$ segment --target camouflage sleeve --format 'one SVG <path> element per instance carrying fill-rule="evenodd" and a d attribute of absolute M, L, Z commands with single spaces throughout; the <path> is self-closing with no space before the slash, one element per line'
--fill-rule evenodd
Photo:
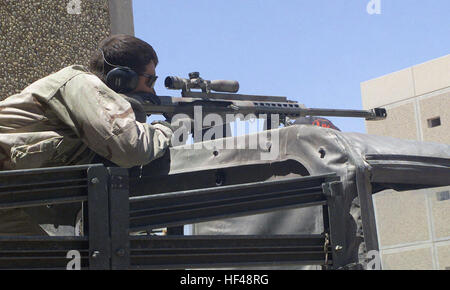
<path fill-rule="evenodd" d="M 118 165 L 122 167 L 131 167 L 146 164 L 153 160 L 162 156 L 169 145 L 173 133 L 170 128 L 161 124 L 153 125 L 137 122 L 131 106 L 124 98 L 110 89 L 94 75 L 86 74 L 80 74 L 71 79 L 49 102 L 54 111 L 59 115 L 60 119 L 74 130 L 78 135 L 93 151 Z"/>

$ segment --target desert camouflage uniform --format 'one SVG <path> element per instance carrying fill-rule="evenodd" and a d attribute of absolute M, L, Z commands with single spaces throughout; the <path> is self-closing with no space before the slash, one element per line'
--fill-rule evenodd
<path fill-rule="evenodd" d="M 90 163 L 96 154 L 101 156 L 122 167 L 131 167 L 146 164 L 164 154 L 165 149 L 169 146 L 173 130 L 161 124 L 150 125 L 136 121 L 136 116 L 129 101 L 123 96 L 116 93 L 106 86 L 99 78 L 92 74 L 83 66 L 75 65 L 63 69 L 32 84 L 18 94 L 11 96 L 0 102 L 0 170 L 22 169 Z M 34 232 L 34 230 L 25 230 L 24 223 L 27 218 L 24 213 L 16 210 L 0 210 L 0 234 Z"/>

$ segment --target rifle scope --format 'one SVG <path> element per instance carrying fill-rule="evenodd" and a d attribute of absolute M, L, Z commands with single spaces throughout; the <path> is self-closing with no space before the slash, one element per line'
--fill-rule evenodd
<path fill-rule="evenodd" d="M 239 88 L 239 82 L 231 80 L 204 80 L 200 78 L 199 73 L 194 72 L 189 74 L 190 79 L 180 78 L 182 77 L 170 76 L 166 77 L 164 84 L 167 89 L 181 90 L 186 91 L 190 91 L 190 89 L 200 89 L 204 92 L 208 92 L 211 90 L 218 92 L 225 92 L 234 93 L 238 92 Z"/>

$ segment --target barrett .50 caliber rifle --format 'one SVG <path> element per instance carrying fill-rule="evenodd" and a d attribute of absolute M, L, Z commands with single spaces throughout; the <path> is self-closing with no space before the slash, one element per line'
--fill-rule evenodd
<path fill-rule="evenodd" d="M 170 76 L 165 79 L 165 84 L 166 88 L 176 90 L 181 90 L 182 97 L 160 96 L 149 94 L 135 94 L 130 96 L 139 97 L 144 103 L 144 108 L 147 114 L 163 114 L 169 122 L 176 114 L 185 114 L 193 119 L 194 115 L 194 107 L 200 106 L 203 114 L 209 114 L 214 113 L 223 116 L 230 114 L 240 114 L 245 115 L 252 114 L 257 117 L 263 114 L 267 116 L 274 114 L 278 115 L 280 122 L 286 124 L 291 119 L 307 116 L 325 116 L 365 118 L 367 120 L 381 120 L 386 118 L 387 114 L 385 108 L 377 108 L 370 110 L 356 110 L 334 109 L 308 108 L 298 102 L 289 100 L 285 97 L 277 96 L 247 95 L 237 94 L 239 87 L 239 82 L 230 80 L 203 80 L 198 72 L 189 73 L 189 79 L 178 77 Z M 199 89 L 202 91 L 192 91 L 192 89 Z"/>

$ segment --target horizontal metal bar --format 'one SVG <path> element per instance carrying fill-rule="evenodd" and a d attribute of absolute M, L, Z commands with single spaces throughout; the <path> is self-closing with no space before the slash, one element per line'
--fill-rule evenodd
<path fill-rule="evenodd" d="M 47 268 L 40 267 L 30 268 L 8 268 L 5 270 L 10 270 L 31 271 L 53 271 L 64 270 L 67 268 L 59 267 L 50 267 L 50 266 Z M 83 266 L 83 263 L 80 268 L 80 270 L 88 270 L 88 266 Z"/>
<path fill-rule="evenodd" d="M 1 171 L 0 174 L 0 178 L 2 177 L 9 176 L 13 176 L 15 175 L 20 176 L 32 174 L 41 175 L 41 174 L 54 173 L 66 172 L 75 171 L 85 171 L 89 168 L 92 167 L 101 166 L 105 166 L 102 164 L 90 164 L 88 165 L 81 165 L 67 166 L 55 167 L 43 168 L 27 169 L 15 170 Z"/>
<path fill-rule="evenodd" d="M 21 202 L 4 203 L 0 201 L 0 209 L 19 208 L 34 207 L 38 206 L 61 204 L 69 203 L 82 202 L 87 200 L 87 195 L 78 195 L 80 196 L 65 197 L 61 198 L 45 199 L 40 199 Z"/>
<path fill-rule="evenodd" d="M 369 162 L 376 161 L 405 161 L 410 162 L 427 164 L 437 166 L 441 166 L 450 167 L 450 158 L 433 157 L 423 156 L 410 155 L 388 154 L 368 154 L 364 156 Z"/>
<path fill-rule="evenodd" d="M 24 255 L 8 256 L 4 256 L 0 257 L 0 262 L 9 261 L 27 261 L 36 260 L 46 262 L 49 260 L 62 260 L 67 262 L 68 261 L 66 257 L 67 253 L 68 252 L 64 253 L 60 253 L 59 255 L 55 255 L 55 253 L 43 253 L 40 255 Z M 80 251 L 80 257 L 81 259 L 85 258 L 89 259 L 89 253 L 85 251 L 83 256 Z"/>
<path fill-rule="evenodd" d="M 205 262 L 186 263 L 174 264 L 162 263 L 153 265 L 151 264 L 146 264 L 140 261 L 132 260 L 132 264 L 130 265 L 129 270 L 157 270 L 166 269 L 170 270 L 191 269 L 207 269 L 234 268 L 242 268 L 246 270 L 247 268 L 260 267 L 269 267 L 292 266 L 302 266 L 300 265 L 308 266 L 315 265 L 320 266 L 324 266 L 324 263 L 316 259 L 297 261 L 289 261 L 291 260 L 284 261 L 280 260 L 271 262 L 272 261 L 257 262 L 259 261 L 243 262 L 215 262 L 212 260 Z M 326 265 L 331 265 L 331 261 L 330 259 Z"/>
<path fill-rule="evenodd" d="M 52 191 L 61 190 L 61 191 L 70 189 L 87 188 L 87 184 L 82 184 L 84 185 L 76 185 L 66 186 L 52 187 L 35 189 L 19 190 L 13 191 L 15 190 L 9 191 L 0 192 L 0 198 L 1 196 L 2 195 L 11 194 L 30 193 L 41 192 L 45 192 Z"/>
<path fill-rule="evenodd" d="M 83 182 L 87 183 L 87 178 L 78 178 L 76 179 L 69 179 L 46 181 L 40 182 L 22 183 L 18 184 L 2 185 L 0 186 L 0 196 L 3 192 L 1 190 L 4 189 L 12 188 L 31 187 L 41 186 L 50 185 L 61 184 L 76 183 Z"/>
<path fill-rule="evenodd" d="M 164 268 L 171 269 L 220 267 L 228 267 L 274 265 L 324 265 L 326 254 L 329 258 L 328 264 L 332 263 L 330 254 L 331 248 L 327 247 L 326 253 L 323 247 L 325 240 L 324 235 L 298 235 L 256 236 L 250 235 L 230 236 L 190 236 L 166 237 L 156 236 L 142 237 L 138 236 L 130 237 L 131 251 L 130 255 L 131 263 L 131 268 L 142 269 L 160 269 Z"/>
<path fill-rule="evenodd" d="M 62 243 L 79 242 L 87 242 L 89 237 L 85 236 L 19 236 L 13 235 L 15 236 L 0 236 L 0 243 L 8 242 L 15 243 L 25 243 L 23 244 L 32 243 L 46 243 L 50 242 L 59 243 L 64 244 Z"/>
<path fill-rule="evenodd" d="M 322 188 L 319 186 L 312 188 L 300 189 L 296 188 L 287 190 L 282 190 L 274 192 L 262 193 L 256 193 L 244 195 L 231 195 L 223 197 L 218 201 L 206 199 L 204 201 L 200 200 L 195 202 L 190 202 L 188 201 L 181 204 L 176 204 L 171 206 L 171 209 L 192 209 L 196 207 L 203 207 L 210 206 L 219 205 L 226 201 L 230 203 L 234 201 L 239 202 L 251 201 L 253 199 L 260 199 L 264 197 L 270 198 L 271 196 L 283 194 L 308 192 L 314 191 L 313 195 L 314 194 L 321 194 Z M 146 207 L 142 209 L 142 204 L 138 204 L 140 209 L 131 210 L 130 213 L 131 218 L 138 216 L 142 212 L 148 212 L 150 211 L 155 213 L 159 211 L 162 212 L 167 212 L 167 206 L 150 206 L 154 204 L 149 203 L 150 207 Z M 134 207 L 136 207 L 136 203 Z"/>
<path fill-rule="evenodd" d="M 96 167 L 100 165 L 85 165 L 81 166 L 71 166 L 57 167 L 38 169 L 16 170 L 0 172 L 0 209 L 31 207 L 53 204 L 80 202 L 87 199 L 87 189 L 88 185 L 87 172 L 87 168 Z"/>
<path fill-rule="evenodd" d="M 85 247 L 88 243 L 88 237 L 56 236 L 0 236 L 0 246 L 1 251 L 8 251 L 12 250 L 25 251 L 46 251 L 65 250 L 69 249 L 78 250 L 88 249 Z"/>
<path fill-rule="evenodd" d="M 72 250 L 77 250 L 80 252 L 81 264 L 83 268 L 87 267 L 89 259 L 89 244 L 88 237 L 59 237 L 37 236 L 0 236 L 0 269 L 65 269 L 70 259 L 66 258 L 67 253 Z"/>
<path fill-rule="evenodd" d="M 143 216 L 130 219 L 130 229 L 134 231 L 153 229 L 168 226 L 184 225 L 185 224 L 202 222 L 219 219 L 236 217 L 263 213 L 283 209 L 289 209 L 316 206 L 324 205 L 328 202 L 325 200 L 307 201 L 298 197 L 291 197 L 289 198 L 280 198 L 257 202 L 253 201 L 239 204 L 235 204 L 189 210 L 187 210 L 180 212 L 169 212 L 165 214 Z"/>
<path fill-rule="evenodd" d="M 314 206 L 325 205 L 327 200 L 316 198 L 316 200 L 310 199 L 303 199 L 300 197 L 295 196 L 293 197 L 284 198 L 282 197 L 269 199 L 262 201 L 254 201 L 237 204 L 236 203 L 212 207 L 208 207 L 181 211 L 169 211 L 165 214 L 149 215 L 138 217 L 133 217 L 130 221 L 130 229 L 134 231 L 141 230 L 145 230 L 157 228 L 165 226 L 171 226 L 202 222 L 212 220 L 242 216 L 263 213 L 283 209 L 289 209 Z"/>
<path fill-rule="evenodd" d="M 169 193 L 157 194 L 149 196 L 129 198 L 131 202 L 130 217 L 130 230 L 146 230 L 166 226 L 180 225 L 218 219 L 255 214 L 278 210 L 322 205 L 326 204 L 327 200 L 320 185 L 336 175 L 328 175 L 302 177 L 271 181 L 234 185 Z"/>
<path fill-rule="evenodd" d="M 26 255 L 31 254 L 29 255 L 38 254 L 43 254 L 41 253 L 50 254 L 54 254 L 67 253 L 66 249 L 61 249 L 45 250 L 45 253 L 41 250 L 32 250 L 34 249 L 26 250 L 17 249 L 13 250 L 6 250 L 0 249 L 0 253 L 0 257 L 2 257 L 1 255 Z M 77 250 L 81 253 L 87 253 L 89 249 L 83 249 L 81 250 Z"/>
<path fill-rule="evenodd" d="M 279 207 L 303 207 L 305 204 L 316 203 L 320 205 L 327 203 L 323 195 L 320 191 L 306 192 L 302 190 L 283 195 L 270 194 L 264 194 L 260 196 L 251 196 L 249 197 L 244 195 L 240 198 L 232 199 L 225 198 L 224 200 L 211 197 L 212 201 L 200 201 L 196 203 L 188 202 L 190 206 L 168 205 L 165 207 L 158 207 L 155 209 L 151 207 L 131 211 L 130 220 L 134 220 L 141 219 L 145 217 L 152 217 L 157 218 L 169 214 L 182 214 L 184 213 L 188 215 L 192 214 L 191 219 L 195 216 L 195 211 L 201 212 L 207 210 L 218 210 L 228 208 L 234 208 L 234 211 L 230 212 L 220 212 L 218 211 L 210 213 L 211 217 L 219 215 L 223 217 L 227 215 L 238 215 L 241 213 L 238 207 L 249 206 L 243 209 L 254 212 L 261 211 L 261 212 L 274 210 Z M 293 199 L 298 202 L 292 204 L 286 203 L 286 199 Z M 281 205 L 279 204 L 284 201 Z"/>
<path fill-rule="evenodd" d="M 281 252 L 294 252 L 298 251 L 311 252 L 318 252 L 323 253 L 323 245 L 316 246 L 304 246 L 290 247 L 286 246 L 282 247 L 273 247 L 261 246 L 256 248 L 253 246 L 245 246 L 237 248 L 229 247 L 224 247 L 219 249 L 214 247 L 196 248 L 190 248 L 190 254 L 196 255 L 197 254 L 211 253 L 216 252 L 237 253 L 248 254 L 246 253 L 268 252 L 272 251 Z M 182 248 L 163 248 L 159 249 L 147 249 L 131 250 L 132 255 L 163 255 L 169 253 L 174 254 L 181 253 L 186 254 L 186 249 Z"/>
<path fill-rule="evenodd" d="M 319 247 L 323 249 L 325 239 L 323 235 L 196 235 L 194 236 L 130 236 L 131 248 L 132 251 L 168 250 L 186 250 L 188 247 L 190 252 L 197 250 L 211 249 L 228 250 L 232 249 L 265 248 L 302 248 L 306 249 Z"/>
<path fill-rule="evenodd" d="M 275 203 L 277 202 L 291 200 L 298 201 L 300 197 L 290 195 L 292 196 L 287 196 L 266 198 L 264 201 L 258 200 L 239 200 L 232 203 L 223 204 L 223 202 L 207 203 L 201 203 L 197 206 L 178 208 L 180 207 L 161 209 L 156 211 L 150 210 L 140 210 L 137 215 L 134 211 L 132 216 L 130 216 L 130 221 L 134 221 L 151 218 L 157 220 L 165 217 L 166 216 L 172 216 L 185 214 L 188 216 L 192 214 L 200 218 L 195 212 L 199 213 L 207 211 L 213 211 L 215 212 L 201 218 L 215 218 L 219 215 L 223 217 L 230 216 L 239 216 L 242 212 L 237 207 L 244 207 L 243 210 L 249 213 L 271 211 L 280 206 Z M 326 204 L 326 200 L 324 200 L 320 194 L 316 193 L 302 195 L 301 197 L 305 202 L 299 205 L 297 204 L 290 204 L 295 207 L 302 207 L 305 203 L 309 206 L 312 202 L 316 205 L 321 205 Z M 258 208 L 257 205 L 264 203 L 270 203 L 270 207 Z M 234 210 L 231 212 L 227 212 L 230 208 Z"/>
<path fill-rule="evenodd" d="M 336 177 L 336 174 L 332 173 L 333 174 L 326 174 L 320 175 L 291 178 L 282 179 L 278 180 L 264 181 L 242 184 L 223 186 L 190 190 L 166 193 L 162 193 L 153 195 L 140 196 L 130 197 L 130 203 L 135 203 L 145 201 L 160 201 L 165 198 L 169 198 L 171 199 L 176 198 L 180 198 L 184 196 L 192 197 L 194 195 L 208 194 L 217 193 L 225 191 L 238 191 L 246 189 L 261 188 L 265 186 L 280 186 L 290 184 L 294 184 L 298 185 L 298 182 L 306 183 L 309 181 L 317 182 L 317 184 L 321 184 L 323 180 L 331 178 Z"/>
<path fill-rule="evenodd" d="M 146 249 L 149 242 L 155 248 L 167 245 L 171 247 L 175 245 L 193 242 L 197 245 L 204 245 L 213 246 L 228 245 L 238 243 L 242 246 L 246 242 L 252 245 L 254 241 L 264 244 L 271 243 L 280 245 L 314 245 L 321 244 L 324 239 L 324 235 L 320 234 L 302 235 L 291 235 L 287 234 L 285 235 L 220 235 L 205 235 L 183 236 L 130 236 L 130 240 L 134 243 L 135 246 L 142 242 Z M 215 242 L 212 245 L 211 242 Z"/>
<path fill-rule="evenodd" d="M 0 270 L 66 270 L 68 264 L 70 259 L 63 257 L 55 259 L 18 259 L 0 260 Z M 88 269 L 89 261 L 88 257 L 80 257 L 80 269 Z"/>
<path fill-rule="evenodd" d="M 166 253 L 157 253 L 137 254 L 131 251 L 130 256 L 132 258 L 160 259 L 179 259 L 181 258 L 186 259 L 207 258 L 211 258 L 211 256 L 218 257 L 229 257 L 230 255 L 234 255 L 239 256 L 239 260 L 244 261 L 246 260 L 246 257 L 258 257 L 261 255 L 270 255 L 279 256 L 284 255 L 288 256 L 295 255 L 315 255 L 320 257 L 320 261 L 324 261 L 323 256 L 324 258 L 324 251 L 316 250 L 318 251 L 307 251 L 303 250 L 293 251 L 277 251 L 277 249 L 266 249 L 266 250 L 257 252 L 239 251 L 226 251 L 226 252 L 215 250 L 217 251 L 207 251 L 204 253 L 195 252 L 197 253 L 185 253 L 187 252 L 179 253 L 170 252 Z M 59 257 L 43 257 L 43 259 L 48 259 L 57 258 Z M 17 258 L 21 260 L 21 257 Z M 0 260 L 2 260 L 1 256 Z M 29 259 L 28 257 L 25 259 Z"/>
<path fill-rule="evenodd" d="M 398 184 L 408 184 L 413 186 L 418 189 L 418 185 L 431 186 L 445 186 L 450 185 L 450 168 L 446 167 L 430 165 L 404 164 L 379 163 L 369 162 L 371 166 L 371 182 L 375 183 Z"/>
<path fill-rule="evenodd" d="M 398 189 L 402 188 L 402 190 L 423 188 L 435 186 L 443 186 L 450 185 L 450 159 L 446 158 L 422 156 L 391 154 L 369 154 L 364 157 L 371 166 L 371 182 L 383 184 Z"/>
<path fill-rule="evenodd" d="M 292 264 L 303 265 L 325 265 L 325 253 L 290 252 L 286 253 L 274 252 L 265 252 L 263 253 L 246 254 L 240 253 L 235 254 L 227 253 L 215 253 L 200 255 L 159 255 L 137 256 L 130 254 L 130 264 L 135 265 L 139 264 L 144 265 L 149 268 L 159 268 L 163 265 L 173 265 L 169 268 L 175 268 L 180 269 L 188 267 L 192 267 L 192 265 L 198 265 L 202 267 L 206 267 L 209 265 L 218 265 L 224 263 L 228 265 L 233 264 L 238 265 L 242 263 L 246 265 L 253 263 L 265 263 L 269 265 L 281 262 L 288 262 Z"/>

